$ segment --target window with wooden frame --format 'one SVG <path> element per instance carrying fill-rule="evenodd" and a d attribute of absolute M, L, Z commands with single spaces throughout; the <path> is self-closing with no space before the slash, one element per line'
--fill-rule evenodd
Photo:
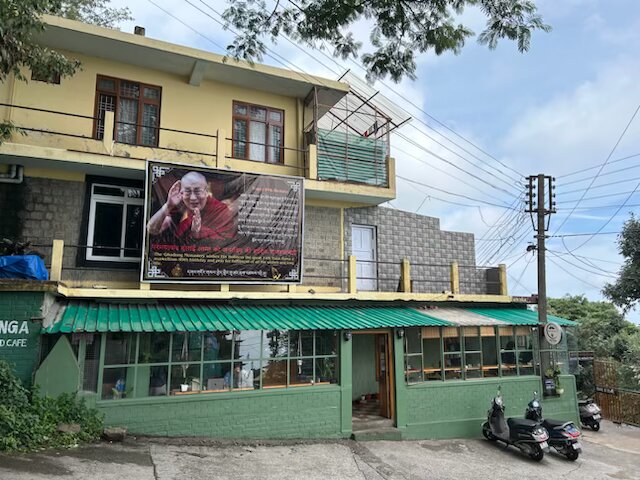
<path fill-rule="evenodd" d="M 261 162 L 276 164 L 284 161 L 283 149 L 284 133 L 284 111 L 276 109 L 234 101 L 233 106 L 233 158 L 246 159 Z"/>
<path fill-rule="evenodd" d="M 121 143 L 153 147 L 158 146 L 160 109 L 161 103 L 161 87 L 104 76 L 98 76 L 96 84 L 95 119 L 94 137 L 98 139 L 104 139 L 104 125 L 106 112 L 114 112 L 115 121 L 114 132 L 114 141 Z"/>

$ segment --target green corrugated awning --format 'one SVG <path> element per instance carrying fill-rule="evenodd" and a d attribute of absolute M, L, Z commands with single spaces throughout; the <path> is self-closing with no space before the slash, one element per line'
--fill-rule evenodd
<path fill-rule="evenodd" d="M 469 311 L 513 325 L 538 325 L 538 313 L 534 311 L 526 309 L 504 308 L 470 308 Z M 562 326 L 575 326 L 576 322 L 568 320 L 552 315 L 548 315 L 548 320 L 557 323 Z"/>
<path fill-rule="evenodd" d="M 435 318 L 407 307 L 371 306 L 305 306 L 241 305 L 183 304 L 115 303 L 71 302 L 62 308 L 55 321 L 43 329 L 43 333 L 118 332 L 165 332 L 246 330 L 265 329 L 300 330 L 323 329 L 363 329 L 389 327 L 433 326 L 455 326 L 454 323 Z"/>

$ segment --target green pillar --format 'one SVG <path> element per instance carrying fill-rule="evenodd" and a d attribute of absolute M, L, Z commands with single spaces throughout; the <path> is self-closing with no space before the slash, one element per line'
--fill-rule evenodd
<path fill-rule="evenodd" d="M 408 418 L 407 395 L 407 387 L 404 374 L 404 335 L 400 339 L 398 333 L 399 329 L 394 329 L 393 336 L 394 373 L 393 380 L 395 383 L 396 427 L 399 429 L 406 429 Z"/>
<path fill-rule="evenodd" d="M 339 363 L 340 367 L 341 403 L 341 433 L 343 437 L 349 437 L 352 432 L 352 347 L 353 343 L 349 331 L 349 339 L 345 338 L 346 330 L 339 331 L 340 353 L 340 359 Z"/>

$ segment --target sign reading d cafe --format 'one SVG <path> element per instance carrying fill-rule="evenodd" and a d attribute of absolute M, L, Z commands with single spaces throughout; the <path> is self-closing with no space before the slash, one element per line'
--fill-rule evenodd
<path fill-rule="evenodd" d="M 31 342 L 38 339 L 39 329 L 39 323 L 25 320 L 21 321 L 11 320 L 0 320 L 0 358 L 8 354 L 8 349 L 23 348 L 31 347 Z"/>

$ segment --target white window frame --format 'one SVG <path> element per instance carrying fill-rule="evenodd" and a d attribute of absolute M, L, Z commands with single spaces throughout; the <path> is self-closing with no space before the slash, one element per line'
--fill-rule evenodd
<path fill-rule="evenodd" d="M 116 262 L 137 262 L 141 261 L 141 256 L 133 257 L 125 255 L 124 245 L 126 232 L 127 208 L 130 205 L 144 205 L 143 192 L 143 188 L 129 187 L 118 185 L 96 183 L 91 184 L 90 206 L 87 239 L 86 260 Z M 123 211 L 121 230 L 120 249 L 120 253 L 118 257 L 113 256 L 95 255 L 93 253 L 96 203 L 106 203 L 122 205 Z M 122 190 L 124 194 L 122 197 L 94 193 L 95 187 L 104 187 Z"/>

